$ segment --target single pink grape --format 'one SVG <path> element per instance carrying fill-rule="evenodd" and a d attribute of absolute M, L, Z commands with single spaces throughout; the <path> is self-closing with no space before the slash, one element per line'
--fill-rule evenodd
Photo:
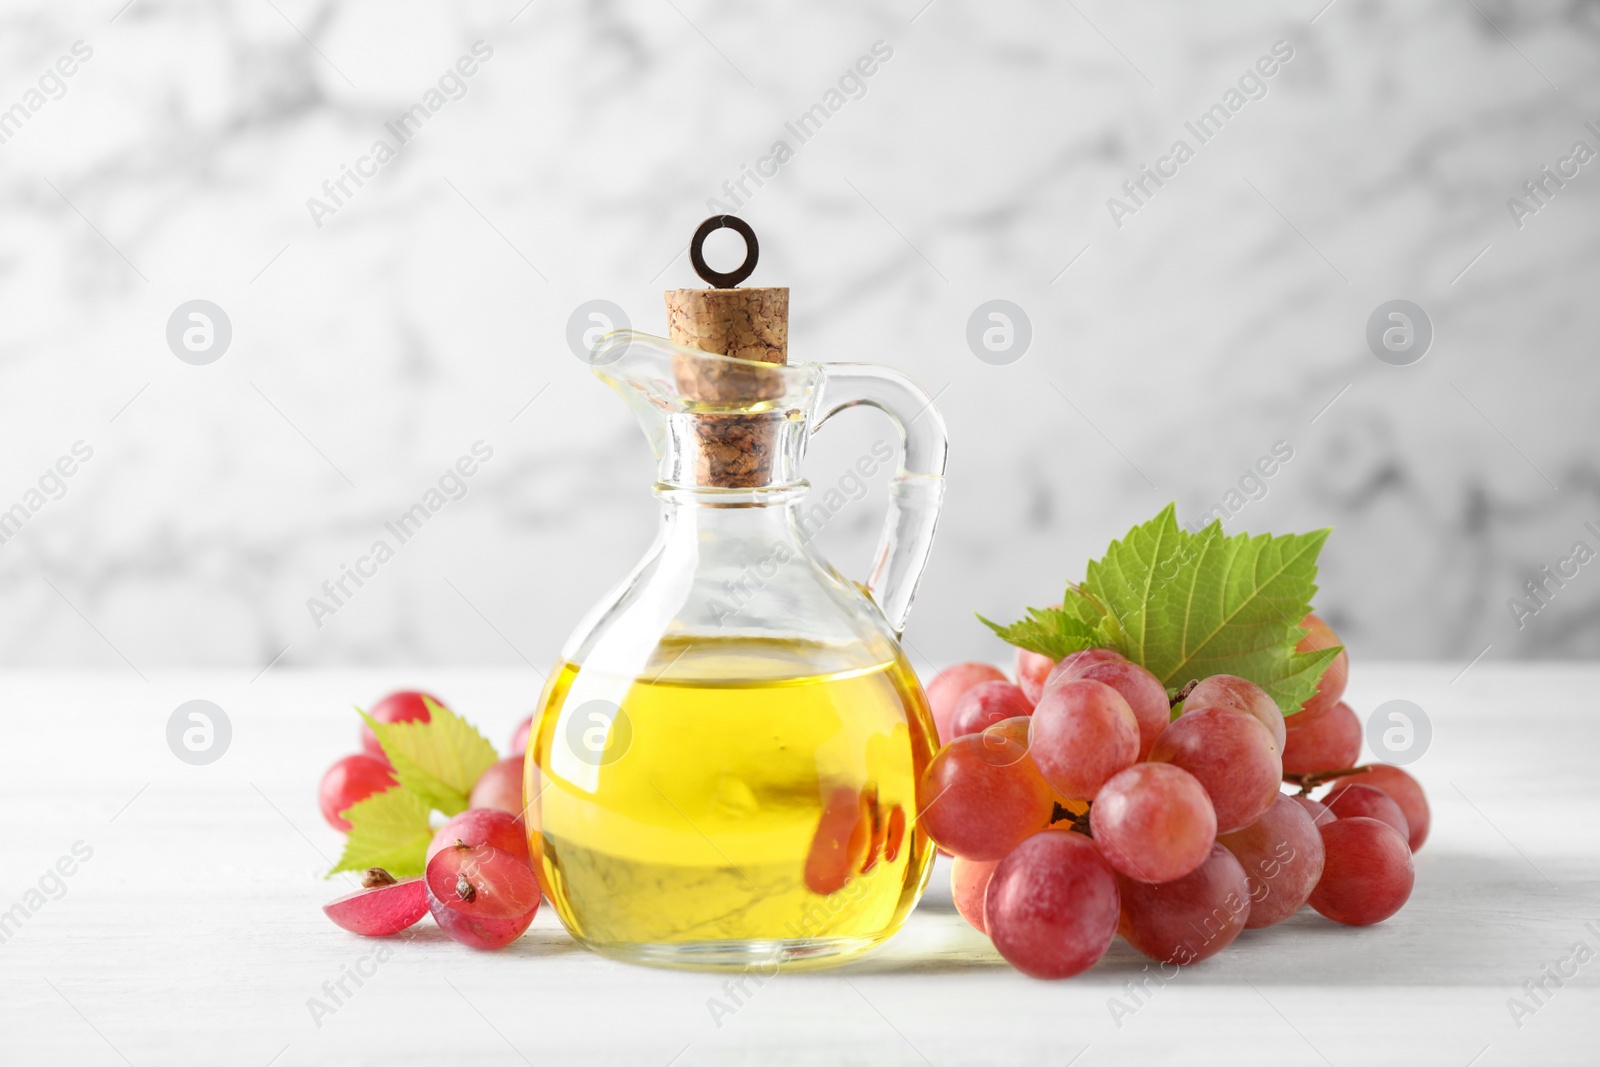
<path fill-rule="evenodd" d="M 1323 872 L 1324 850 L 1318 826 L 1306 804 L 1321 805 L 1282 794 L 1258 821 L 1243 829 L 1218 837 L 1218 841 L 1238 859 L 1248 878 L 1251 904 L 1246 928 L 1258 928 L 1274 925 L 1301 910 Z M 1323 809 L 1324 819 L 1332 820 Z"/>
<path fill-rule="evenodd" d="M 1419 850 L 1427 837 L 1431 822 L 1431 813 L 1423 788 L 1412 776 L 1399 767 L 1381 763 L 1372 765 L 1362 773 L 1332 780 L 1330 784 L 1336 792 L 1341 783 L 1359 783 L 1381 789 L 1399 804 L 1410 828 L 1409 845 L 1413 852 Z"/>
<path fill-rule="evenodd" d="M 334 764 L 325 772 L 319 786 L 319 805 L 324 818 L 336 830 L 348 833 L 352 826 L 341 814 L 359 801 L 398 784 L 388 762 L 363 753 L 346 756 Z"/>
<path fill-rule="evenodd" d="M 1187 771 L 1168 763 L 1137 763 L 1110 779 L 1095 797 L 1089 814 L 1092 834 L 1106 860 L 1118 873 L 1152 884 L 1171 881 L 1188 874 L 1205 861 L 1216 838 L 1216 819 L 1211 802 L 1200 782 Z"/>
<path fill-rule="evenodd" d="M 1314 694 L 1303 706 L 1299 714 L 1317 714 L 1331 708 L 1341 700 L 1347 686 L 1349 665 L 1348 652 L 1343 648 L 1325 669 Z M 1341 641 L 1331 628 L 1316 613 L 1308 613 L 1299 625 L 1307 632 L 1295 647 L 1300 652 L 1310 652 L 1342 645 Z"/>
<path fill-rule="evenodd" d="M 513 734 L 509 754 L 513 757 L 520 759 L 525 755 L 530 737 L 534 718 L 530 715 L 522 720 L 517 726 Z"/>
<path fill-rule="evenodd" d="M 999 735 L 984 733 L 956 738 L 937 752 L 917 787 L 918 822 L 935 843 L 951 854 L 975 860 L 996 860 L 1006 855 L 1014 845 L 1048 826 L 1054 810 L 1054 796 L 1024 747 Z"/>
<path fill-rule="evenodd" d="M 430 861 L 441 849 L 459 842 L 470 846 L 487 844 L 500 849 L 531 863 L 531 859 L 524 825 L 518 818 L 500 809 L 471 808 L 456 815 L 439 828 L 428 846 L 425 859 Z"/>
<path fill-rule="evenodd" d="M 1325 800 L 1328 810 L 1338 818 L 1369 817 L 1388 824 L 1409 842 L 1410 832 L 1409 825 L 1401 808 L 1389 795 L 1374 786 L 1357 782 L 1350 782 L 1337 787 Z"/>
<path fill-rule="evenodd" d="M 1171 705 L 1165 688 L 1153 673 L 1134 663 L 1120 659 L 1093 662 L 1077 673 L 1076 678 L 1098 681 L 1111 686 L 1126 700 L 1137 721 L 1139 736 L 1138 760 L 1145 759 L 1156 740 L 1171 721 Z"/>
<path fill-rule="evenodd" d="M 425 884 L 421 877 L 393 880 L 384 872 L 380 873 L 387 881 L 340 897 L 323 906 L 324 912 L 335 924 L 348 931 L 365 936 L 388 936 L 407 929 L 421 919 L 429 910 Z"/>
<path fill-rule="evenodd" d="M 1135 762 L 1139 752 L 1139 724 L 1127 702 L 1114 688 L 1101 682 L 1078 678 L 1059 682 L 1044 693 L 1032 716 L 1029 753 L 1050 787 L 1068 799 L 1090 800 L 1106 781 Z"/>
<path fill-rule="evenodd" d="M 1319 828 L 1327 823 L 1335 820 L 1337 816 L 1327 809 L 1325 805 L 1305 795 L 1293 795 L 1288 798 L 1302 808 Z"/>
<path fill-rule="evenodd" d="M 1048 656 L 1019 648 L 1016 653 L 1015 668 L 1017 683 L 1030 702 L 1037 703 L 1040 698 L 1046 678 L 1055 665 L 1055 661 Z"/>
<path fill-rule="evenodd" d="M 965 662 L 956 664 L 941 671 L 929 682 L 925 688 L 941 744 L 948 743 L 955 736 L 949 732 L 950 719 L 959 698 L 974 686 L 986 681 L 1007 681 L 1005 673 L 989 663 Z"/>
<path fill-rule="evenodd" d="M 953 901 L 958 912 L 968 923 L 981 933 L 988 933 L 984 921 L 984 904 L 987 887 L 994 871 L 998 866 L 1001 860 L 975 861 L 956 856 L 951 863 L 951 887 Z"/>
<path fill-rule="evenodd" d="M 1233 854 L 1219 844 L 1212 846 L 1205 860 L 1197 868 L 1181 878 L 1155 885 L 1119 875 L 1117 882 L 1121 905 L 1119 933 L 1139 952 L 1160 962 L 1185 965 L 1211 957 L 1231 943 L 1245 927 L 1252 906 L 1246 872 Z"/>
<path fill-rule="evenodd" d="M 967 690 L 957 702 L 950 718 L 950 730 L 953 738 L 979 732 L 996 723 L 1012 717 L 1032 715 L 1034 706 L 1018 686 L 1006 681 L 986 681 L 978 684 Z"/>
<path fill-rule="evenodd" d="M 366 711 L 369 715 L 379 723 L 420 722 L 430 722 L 430 713 L 423 698 L 443 706 L 443 702 L 428 694 L 417 691 L 399 691 L 386 696 Z M 381 744 L 373 731 L 363 720 L 360 726 L 360 739 L 363 750 L 372 755 L 387 762 Z"/>
<path fill-rule="evenodd" d="M 1278 795 L 1284 769 L 1270 732 L 1253 716 L 1226 708 L 1206 708 L 1182 715 L 1165 730 L 1150 751 L 1149 761 L 1171 763 L 1190 772 L 1205 788 L 1214 806 L 1218 833 L 1227 833 L 1252 824 L 1270 807 Z"/>
<path fill-rule="evenodd" d="M 523 781 L 525 758 L 518 756 L 500 760 L 485 770 L 473 787 L 469 797 L 469 806 L 476 808 L 493 808 L 521 817 L 523 810 Z"/>
<path fill-rule="evenodd" d="M 1361 722 L 1349 705 L 1341 702 L 1309 719 L 1304 711 L 1286 720 L 1287 733 L 1282 758 L 1284 773 L 1303 774 L 1353 767 L 1360 756 L 1363 737 Z"/>
<path fill-rule="evenodd" d="M 1214 706 L 1229 708 L 1249 714 L 1258 719 L 1272 734 L 1276 748 L 1281 754 L 1284 750 L 1286 729 L 1285 719 L 1278 705 L 1263 689 L 1246 679 L 1232 675 L 1213 675 L 1199 681 L 1187 696 L 1183 705 L 1183 712 Z"/>
<path fill-rule="evenodd" d="M 1064 978 L 1084 971 L 1103 957 L 1115 936 L 1120 912 L 1116 878 L 1094 842 L 1079 833 L 1051 829 L 1029 837 L 1009 853 L 993 871 L 985 894 L 984 925 L 999 953 L 1016 968 L 1033 977 L 1047 979 Z"/>
<path fill-rule="evenodd" d="M 1340 818 L 1320 828 L 1325 850 L 1324 872 L 1308 901 L 1323 916 L 1347 925 L 1371 925 L 1391 917 L 1407 902 L 1414 884 L 1413 856 L 1405 838 L 1385 822 L 1365 817 Z"/>
<path fill-rule="evenodd" d="M 1045 679 L 1044 688 L 1048 689 L 1058 682 L 1079 676 L 1081 672 L 1097 664 L 1108 662 L 1126 661 L 1122 654 L 1111 648 L 1092 648 L 1068 654 L 1055 664 Z"/>
<path fill-rule="evenodd" d="M 519 857 L 489 845 L 451 845 L 435 854 L 427 865 L 425 879 L 429 908 L 438 924 L 451 938 L 476 949 L 496 949 L 512 942 L 528 928 L 540 904 L 541 890 L 531 866 Z"/>

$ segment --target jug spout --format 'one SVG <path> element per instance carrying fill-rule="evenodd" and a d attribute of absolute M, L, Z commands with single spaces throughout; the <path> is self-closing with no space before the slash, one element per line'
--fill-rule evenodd
<path fill-rule="evenodd" d="M 796 485 L 817 391 L 818 371 L 814 365 L 765 362 L 712 353 L 636 331 L 615 331 L 600 338 L 588 357 L 594 373 L 624 399 L 636 416 L 658 460 L 658 482 L 671 487 L 745 490 Z"/>

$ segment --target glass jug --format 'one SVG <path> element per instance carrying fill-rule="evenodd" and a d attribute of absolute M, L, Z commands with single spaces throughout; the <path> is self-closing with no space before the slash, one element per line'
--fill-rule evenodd
<path fill-rule="evenodd" d="M 603 337 L 588 356 L 595 374 L 629 402 L 660 460 L 654 490 L 662 508 L 658 536 L 632 574 L 581 623 L 544 688 L 527 757 L 526 817 L 548 895 L 572 936 L 596 951 L 635 962 L 705 968 L 843 960 L 884 941 L 901 926 L 925 885 L 935 850 L 915 823 L 915 787 L 938 744 L 926 698 L 898 643 L 934 533 L 946 453 L 944 424 L 925 391 L 891 369 L 856 364 L 772 364 L 712 354 L 641 333 L 622 331 Z M 877 407 L 897 424 L 903 460 L 891 478 L 887 523 L 864 587 L 843 578 L 812 546 L 811 537 L 845 504 L 841 492 L 813 494 L 798 472 L 808 438 L 834 414 L 856 404 Z M 897 449 L 882 440 L 856 466 L 863 477 L 893 461 Z"/>

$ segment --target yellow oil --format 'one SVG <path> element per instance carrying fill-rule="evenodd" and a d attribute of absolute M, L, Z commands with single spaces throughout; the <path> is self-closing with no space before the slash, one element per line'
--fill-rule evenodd
<path fill-rule="evenodd" d="M 931 716 L 918 681 L 902 654 L 887 642 L 880 663 L 861 651 L 792 641 L 717 639 L 662 643 L 641 670 L 620 677 L 568 662 L 548 681 L 529 758 L 539 773 L 529 775 L 529 834 L 554 906 L 572 935 L 597 950 L 643 962 L 712 967 L 849 958 L 897 931 L 922 891 L 931 864 L 932 846 L 915 825 L 915 786 L 935 749 Z"/>

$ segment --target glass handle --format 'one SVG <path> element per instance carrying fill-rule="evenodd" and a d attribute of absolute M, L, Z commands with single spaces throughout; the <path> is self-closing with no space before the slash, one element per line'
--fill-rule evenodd
<path fill-rule="evenodd" d="M 873 406 L 888 415 L 901 431 L 904 459 L 891 481 L 887 514 L 866 588 L 897 636 L 903 631 L 919 581 L 929 555 L 942 496 L 947 453 L 947 437 L 944 423 L 930 395 L 908 378 L 893 369 L 867 364 L 834 363 L 820 365 L 823 375 L 813 433 L 838 412 L 859 405 Z"/>

